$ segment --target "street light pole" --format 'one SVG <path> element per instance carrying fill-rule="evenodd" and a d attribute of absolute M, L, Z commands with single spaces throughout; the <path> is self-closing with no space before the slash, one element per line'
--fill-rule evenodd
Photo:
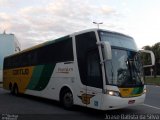
<path fill-rule="evenodd" d="M 100 23 L 94 22 L 92 23 L 95 24 L 96 24 L 99 30 L 99 25 L 104 23 L 102 22 L 98 22 Z"/>

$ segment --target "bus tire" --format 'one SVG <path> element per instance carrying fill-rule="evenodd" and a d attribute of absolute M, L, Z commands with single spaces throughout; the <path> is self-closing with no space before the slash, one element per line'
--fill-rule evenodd
<path fill-rule="evenodd" d="M 61 103 L 65 109 L 71 109 L 73 106 L 73 96 L 72 92 L 68 89 L 64 89 L 61 93 L 61 95 L 60 99 Z"/>

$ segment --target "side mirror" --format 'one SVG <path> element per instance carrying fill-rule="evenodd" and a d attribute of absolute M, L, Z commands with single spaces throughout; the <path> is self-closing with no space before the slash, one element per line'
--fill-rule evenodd
<path fill-rule="evenodd" d="M 145 65 L 142 67 L 148 67 L 156 65 L 155 64 L 155 56 L 153 52 L 149 50 L 139 50 L 140 53 L 146 53 L 150 54 L 151 60 L 151 65 Z"/>
<path fill-rule="evenodd" d="M 104 58 L 105 59 L 101 62 L 104 62 L 108 60 L 111 60 L 112 58 L 112 53 L 110 43 L 106 41 L 100 41 L 102 42 L 97 42 L 97 45 L 101 45 L 102 47 Z"/>

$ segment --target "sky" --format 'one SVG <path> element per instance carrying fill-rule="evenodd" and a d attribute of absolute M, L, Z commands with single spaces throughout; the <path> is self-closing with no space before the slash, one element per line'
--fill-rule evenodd
<path fill-rule="evenodd" d="M 41 43 L 61 37 L 75 32 L 87 29 L 96 28 L 97 26 L 92 22 L 104 22 L 100 26 L 100 28 L 113 31 L 119 32 L 133 37 L 135 40 L 139 49 L 147 45 L 151 46 L 160 41 L 160 17 L 159 13 L 160 9 L 160 0 L 0 0 L 0 33 L 4 33 L 4 29 L 8 34 L 15 34 L 20 44 L 22 49 L 25 49 Z"/>

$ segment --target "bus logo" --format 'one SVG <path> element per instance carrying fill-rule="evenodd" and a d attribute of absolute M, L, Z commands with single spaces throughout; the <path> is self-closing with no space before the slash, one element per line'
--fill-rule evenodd
<path fill-rule="evenodd" d="M 96 95 L 86 94 L 82 94 L 81 96 L 77 96 L 83 101 L 81 102 L 87 105 L 90 104 L 90 99 Z"/>

